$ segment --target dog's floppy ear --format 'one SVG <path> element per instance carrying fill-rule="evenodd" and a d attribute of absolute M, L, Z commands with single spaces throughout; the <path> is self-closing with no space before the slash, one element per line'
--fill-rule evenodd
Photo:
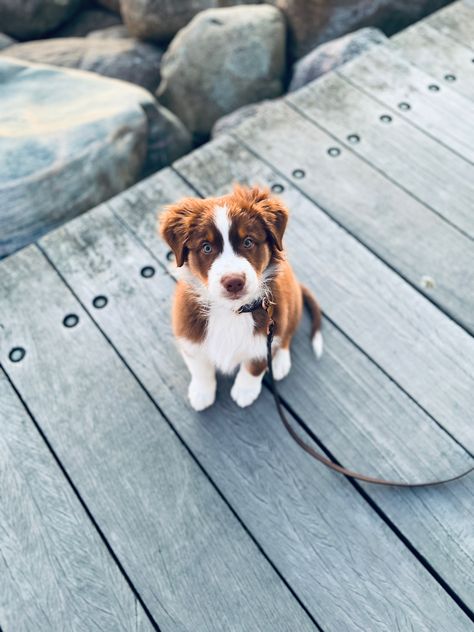
<path fill-rule="evenodd" d="M 282 201 L 278 198 L 274 197 L 268 189 L 261 189 L 254 187 L 251 192 L 257 201 L 256 207 L 261 213 L 268 231 L 272 238 L 277 249 L 283 251 L 283 237 L 287 224 L 289 216 L 288 210 Z"/>
<path fill-rule="evenodd" d="M 171 248 L 175 256 L 177 266 L 181 267 L 186 260 L 188 251 L 186 245 L 189 235 L 189 221 L 195 205 L 197 201 L 192 198 L 186 198 L 175 204 L 167 206 L 159 218 L 159 231 L 161 235 Z"/>

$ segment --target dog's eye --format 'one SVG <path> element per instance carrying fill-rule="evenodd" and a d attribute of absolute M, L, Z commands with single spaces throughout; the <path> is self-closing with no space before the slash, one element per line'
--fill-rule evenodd
<path fill-rule="evenodd" d="M 206 254 L 211 254 L 213 250 L 212 246 L 210 243 L 206 242 L 202 245 L 202 251 Z"/>
<path fill-rule="evenodd" d="M 253 240 L 250 238 L 248 237 L 243 240 L 243 244 L 244 248 L 251 248 L 254 244 Z"/>

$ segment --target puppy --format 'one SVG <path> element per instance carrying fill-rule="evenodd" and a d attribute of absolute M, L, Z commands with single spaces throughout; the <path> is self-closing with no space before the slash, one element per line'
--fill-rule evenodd
<path fill-rule="evenodd" d="M 317 301 L 309 291 L 299 284 L 285 256 L 282 240 L 288 219 L 288 210 L 280 200 L 272 196 L 269 190 L 257 187 L 249 188 L 237 185 L 231 194 L 218 198 L 202 199 L 186 198 L 166 208 L 160 219 L 160 232 L 174 253 L 177 266 L 183 270 L 176 287 L 172 316 L 173 328 L 182 356 L 192 376 L 188 392 L 190 404 L 198 412 L 214 404 L 216 392 L 216 370 L 229 375 L 239 367 L 230 395 L 240 407 L 250 406 L 259 395 L 266 367 L 266 336 L 269 317 L 262 305 L 263 298 L 272 303 L 275 326 L 272 348 L 274 377 L 281 380 L 290 372 L 290 343 L 301 318 L 304 299 L 312 316 L 312 342 L 317 358 L 322 355 L 321 315 Z"/>

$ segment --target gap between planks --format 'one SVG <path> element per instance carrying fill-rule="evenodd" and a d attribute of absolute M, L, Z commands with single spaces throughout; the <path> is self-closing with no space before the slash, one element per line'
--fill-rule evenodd
<path fill-rule="evenodd" d="M 51 237 L 45 240 L 43 240 L 43 243 L 48 241 L 48 250 L 50 253 L 54 243 L 58 246 L 59 246 L 59 239 L 63 244 L 64 242 L 64 236 L 61 240 L 61 237 L 57 235 L 55 239 Z M 289 451 L 293 451 L 295 448 L 292 444 L 288 444 L 287 441 L 288 441 L 285 437 L 281 437 L 284 439 L 284 442 L 287 447 Z M 88 288 L 87 290 L 87 286 L 83 286 L 83 290 L 87 293 L 93 290 L 93 288 Z M 99 229 L 98 233 L 100 233 L 104 234 L 104 240 L 105 238 L 105 234 L 109 231 L 103 231 L 105 230 L 100 231 Z M 331 480 L 333 479 L 328 479 L 324 473 L 322 473 L 322 478 L 326 480 Z M 62 230 L 68 232 L 68 230 L 73 230 L 73 226 L 68 229 L 67 227 Z M 105 316 L 108 323 L 111 324 L 112 321 L 109 320 L 110 316 Z M 247 416 L 252 415 L 252 411 L 249 411 L 249 413 L 247 413 Z M 56 249 L 57 248 L 53 248 L 53 254 Z M 58 253 L 57 252 L 54 256 L 55 259 Z M 69 272 L 73 273 L 73 271 L 69 269 Z M 98 216 L 96 215 L 95 219 L 97 220 Z M 279 433 L 282 431 L 278 430 L 276 431 Z M 309 466 L 306 462 L 305 466 Z M 341 482 L 339 482 L 339 487 L 341 484 Z M 119 256 L 119 253 L 117 253 L 117 256 Z M 141 258 L 141 254 L 139 258 L 140 260 Z M 123 260 L 124 260 L 122 256 L 121 258 Z M 89 301 L 85 302 L 89 303 Z M 145 326 L 145 330 L 147 329 Z M 189 415 L 189 413 L 186 414 Z M 119 260 L 120 262 L 120 257 Z"/>
<path fill-rule="evenodd" d="M 434 568 L 430 563 L 416 548 L 410 541 L 408 536 L 403 535 L 401 531 L 387 515 L 383 509 L 377 503 L 377 501 L 370 497 L 371 491 L 363 491 L 361 487 L 356 485 L 359 491 L 379 514 L 390 526 L 404 542 L 411 551 L 428 569 L 432 573 L 445 589 L 464 611 L 472 616 L 470 609 L 464 604 L 462 600 L 457 594 Z M 136 239 L 140 242 L 162 269 L 164 269 L 173 279 L 174 277 L 168 265 L 163 262 L 161 258 L 156 255 L 156 248 L 162 252 L 163 259 L 166 260 L 164 249 L 160 242 L 154 243 L 154 249 L 150 248 L 146 240 L 144 241 L 137 230 L 125 220 L 122 214 L 118 213 L 115 209 L 116 204 L 112 203 L 108 205 L 114 214 L 118 222 Z M 192 189 L 189 193 L 199 195 L 199 191 L 192 185 Z M 149 222 L 150 231 L 149 232 L 151 237 L 152 231 L 151 221 Z M 302 430 L 307 432 L 307 427 L 303 426 Z M 185 195 L 185 191 L 181 191 L 179 195 Z M 290 410 L 293 414 L 295 412 L 290 406 Z M 326 446 L 322 443 L 322 447 L 327 450 Z M 315 437 L 315 435 L 310 433 L 310 436 Z M 301 423 L 301 417 L 297 420 Z M 183 176 L 179 177 L 184 180 Z M 285 399 L 287 407 L 288 403 Z"/>

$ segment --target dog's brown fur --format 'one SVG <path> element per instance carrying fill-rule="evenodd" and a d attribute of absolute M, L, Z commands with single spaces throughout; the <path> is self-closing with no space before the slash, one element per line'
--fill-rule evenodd
<path fill-rule="evenodd" d="M 282 201 L 272 195 L 267 188 L 254 187 L 250 189 L 237 184 L 231 194 L 222 197 L 205 199 L 186 198 L 177 203 L 167 207 L 161 218 L 160 227 L 161 234 L 175 254 L 177 266 L 181 268 L 186 262 L 190 273 L 205 285 L 210 267 L 222 249 L 222 238 L 214 223 L 214 209 L 218 206 L 226 205 L 232 228 L 229 235 L 229 239 L 235 252 L 248 260 L 259 276 L 271 265 L 275 264 L 275 277 L 268 283 L 274 305 L 275 336 L 280 340 L 280 348 L 288 349 L 302 315 L 303 297 L 308 302 L 313 318 L 313 335 L 321 326 L 319 307 L 311 293 L 299 284 L 283 252 L 283 236 L 288 220 L 288 211 Z M 202 342 L 206 336 L 207 316 L 193 284 L 181 279 L 177 285 L 173 309 L 173 329 L 176 336 L 197 343 Z M 266 334 L 268 316 L 264 309 L 257 309 L 253 314 L 255 325 L 254 335 Z M 260 375 L 266 368 L 266 360 L 256 359 L 247 363 L 248 370 L 254 375 Z M 247 249 L 241 245 L 247 236 L 253 240 L 253 246 Z M 213 250 L 209 253 L 203 252 L 203 243 L 209 244 Z"/>

